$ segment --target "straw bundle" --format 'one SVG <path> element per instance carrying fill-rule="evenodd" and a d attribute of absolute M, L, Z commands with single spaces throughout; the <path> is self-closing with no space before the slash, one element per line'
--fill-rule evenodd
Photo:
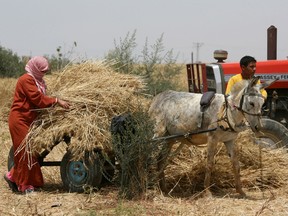
<path fill-rule="evenodd" d="M 71 106 L 70 110 L 64 110 L 59 107 L 39 110 L 40 112 L 38 119 L 31 128 L 27 138 L 27 142 L 33 151 L 39 152 L 43 149 L 51 149 L 55 144 L 60 142 L 67 136 L 72 138 L 67 149 L 72 152 L 76 159 L 82 158 L 85 151 L 92 151 L 96 149 L 101 149 L 108 153 L 112 151 L 110 131 L 110 122 L 113 116 L 128 112 L 132 113 L 140 108 L 145 110 L 145 99 L 141 93 L 145 86 L 144 82 L 140 77 L 124 74 L 117 73 L 113 71 L 109 63 L 102 61 L 88 61 L 80 64 L 70 65 L 61 72 L 55 73 L 46 78 L 49 94 L 60 98 L 70 102 Z"/>

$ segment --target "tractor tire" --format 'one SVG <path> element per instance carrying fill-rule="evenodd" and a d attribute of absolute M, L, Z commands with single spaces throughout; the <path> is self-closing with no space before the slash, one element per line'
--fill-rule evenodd
<path fill-rule="evenodd" d="M 261 120 L 262 126 L 256 134 L 256 140 L 259 145 L 270 148 L 275 148 L 288 147 L 288 129 L 282 124 L 274 120 L 268 118 L 264 118 L 262 119 Z"/>
<path fill-rule="evenodd" d="M 93 156 L 93 161 L 86 159 L 78 161 L 72 161 L 72 155 L 70 152 L 66 152 L 61 162 L 60 169 L 61 178 L 62 180 L 64 189 L 70 192 L 76 192 L 81 193 L 89 191 L 92 189 L 99 189 L 102 179 L 102 173 L 100 160 L 98 155 Z"/>

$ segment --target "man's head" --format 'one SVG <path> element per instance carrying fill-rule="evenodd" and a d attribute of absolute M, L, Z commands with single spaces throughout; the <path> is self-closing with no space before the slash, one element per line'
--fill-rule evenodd
<path fill-rule="evenodd" d="M 257 62 L 255 58 L 250 56 L 244 56 L 240 61 L 240 65 L 242 72 L 241 72 L 243 79 L 249 79 L 253 77 L 256 71 L 256 62 Z"/>

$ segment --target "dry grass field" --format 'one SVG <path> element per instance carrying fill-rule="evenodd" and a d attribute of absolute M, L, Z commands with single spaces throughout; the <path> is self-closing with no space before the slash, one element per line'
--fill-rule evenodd
<path fill-rule="evenodd" d="M 223 146 L 219 143 L 219 151 L 215 160 L 215 170 L 211 181 L 215 183 L 212 187 L 213 197 L 202 197 L 205 160 L 205 148 L 186 147 L 169 165 L 166 172 L 168 185 L 171 190 L 168 195 L 164 195 L 157 189 L 149 190 L 141 200 L 124 200 L 118 197 L 119 188 L 113 184 L 104 186 L 99 191 L 85 194 L 69 193 L 62 189 L 59 167 L 42 167 L 45 183 L 44 189 L 28 195 L 13 194 L 2 177 L 0 179 L 0 215 L 12 215 L 16 216 L 31 215 L 108 215 L 197 215 L 225 215 L 230 216 L 249 215 L 253 216 L 260 215 L 266 216 L 275 215 L 288 215 L 288 156 L 285 149 L 261 149 L 253 143 L 252 132 L 248 131 L 241 134 L 237 142 L 240 154 L 242 182 L 248 198 L 240 199 L 235 192 L 231 167 Z M 0 158 L 0 171 L 2 176 L 7 170 L 7 159 L 9 150 L 11 146 L 11 141 L 8 128 L 7 117 L 16 80 L 12 79 L 0 79 L 0 141 L 1 145 Z M 48 156 L 48 160 L 62 160 L 63 148 L 58 145 Z"/>

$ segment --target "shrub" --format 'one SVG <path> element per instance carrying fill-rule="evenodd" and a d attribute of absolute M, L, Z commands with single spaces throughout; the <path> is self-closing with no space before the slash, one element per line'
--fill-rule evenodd
<path fill-rule="evenodd" d="M 173 50 L 165 52 L 165 48 L 163 42 L 163 33 L 160 38 L 156 40 L 155 44 L 150 47 L 147 38 L 141 54 L 137 57 L 134 53 L 137 46 L 136 41 L 136 30 L 130 36 L 129 32 L 123 40 L 121 37 L 118 45 L 114 40 L 115 48 L 110 50 L 108 54 L 105 58 L 109 61 L 115 61 L 116 63 L 114 66 L 117 71 L 124 73 L 130 73 L 140 75 L 146 78 L 148 88 L 147 90 L 149 94 L 154 95 L 159 93 L 168 89 L 177 89 L 177 82 L 173 79 L 178 75 L 179 75 L 182 69 L 182 65 L 176 63 L 178 56 L 174 57 Z"/>

